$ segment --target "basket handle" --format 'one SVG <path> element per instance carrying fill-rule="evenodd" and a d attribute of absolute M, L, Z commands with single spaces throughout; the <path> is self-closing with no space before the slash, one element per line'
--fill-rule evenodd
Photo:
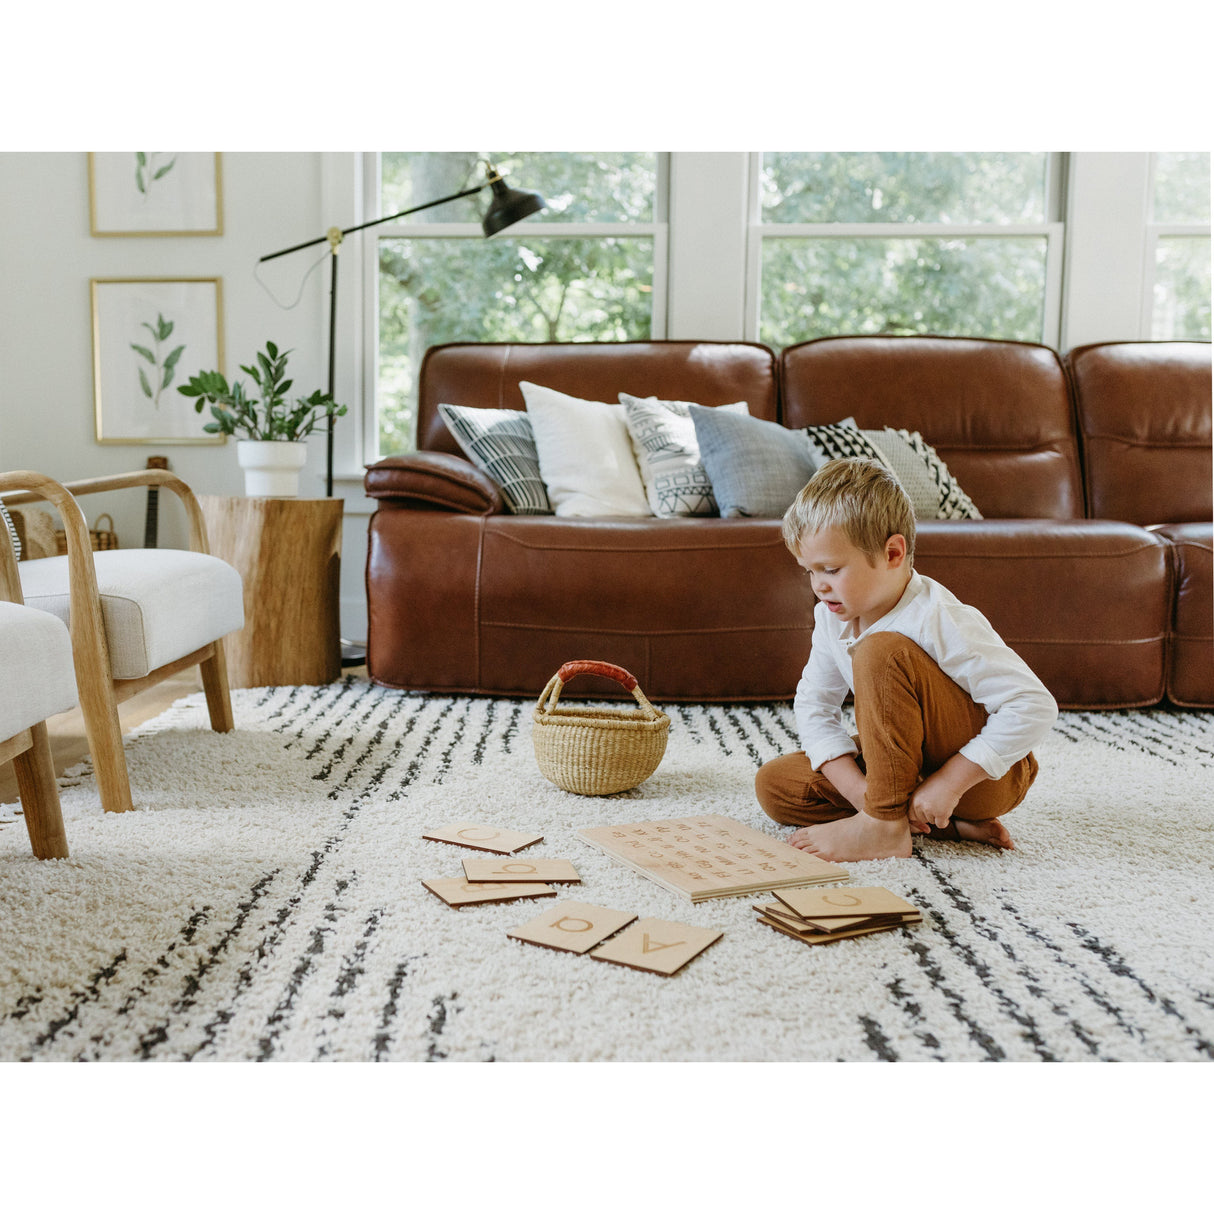
<path fill-rule="evenodd" d="M 661 715 L 648 700 L 640 689 L 636 677 L 622 667 L 596 660 L 575 660 L 565 663 L 549 681 L 539 699 L 538 707 L 541 711 L 550 712 L 555 709 L 564 685 L 579 674 L 590 674 L 611 679 L 619 683 L 627 690 L 631 691 L 647 719 L 656 719 Z"/>

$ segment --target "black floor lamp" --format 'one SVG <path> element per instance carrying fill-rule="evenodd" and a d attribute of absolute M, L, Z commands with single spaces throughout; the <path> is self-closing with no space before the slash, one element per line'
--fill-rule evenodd
<path fill-rule="evenodd" d="M 482 228 L 486 239 L 545 207 L 546 203 L 540 194 L 510 188 L 492 164 L 486 163 L 486 180 L 477 185 L 387 216 L 343 229 L 332 227 L 325 235 L 261 257 L 259 264 L 329 241 L 331 273 L 330 294 L 328 368 L 327 390 L 332 397 L 335 391 L 335 343 L 336 335 L 338 250 L 345 236 L 424 210 L 476 194 L 490 186 L 492 190 L 492 199 L 482 222 Z M 333 496 L 334 418 L 330 415 L 327 435 L 326 496 Z"/>
<path fill-rule="evenodd" d="M 486 163 L 486 179 L 480 184 L 390 215 L 344 229 L 330 228 L 324 236 L 283 249 L 260 258 L 259 264 L 329 241 L 331 266 L 327 392 L 333 397 L 335 390 L 335 364 L 338 251 L 345 236 L 424 210 L 476 194 L 490 186 L 493 198 L 482 221 L 483 234 L 488 238 L 546 207 L 546 202 L 540 194 L 510 188 L 492 164 Z M 326 466 L 326 497 L 333 497 L 334 419 L 331 414 L 328 420 Z M 360 646 L 341 639 L 342 667 L 361 665 L 365 660 L 365 653 Z"/>

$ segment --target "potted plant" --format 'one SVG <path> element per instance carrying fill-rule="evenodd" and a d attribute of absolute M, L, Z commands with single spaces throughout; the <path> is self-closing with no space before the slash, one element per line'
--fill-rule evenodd
<path fill-rule="evenodd" d="M 256 366 L 241 365 L 259 390 L 260 397 L 250 395 L 239 380 L 229 385 L 220 371 L 202 371 L 177 390 L 182 394 L 195 399 L 195 408 L 200 414 L 209 403 L 213 420 L 204 425 L 205 432 L 238 437 L 237 450 L 238 460 L 245 473 L 247 496 L 292 497 L 298 496 L 299 473 L 307 457 L 304 440 L 322 419 L 344 416 L 348 407 L 337 404 L 329 393 L 316 391 L 291 403 L 286 398 L 293 381 L 285 378 L 289 351 L 280 351 L 274 342 L 267 341 L 264 352 L 256 354 Z"/>

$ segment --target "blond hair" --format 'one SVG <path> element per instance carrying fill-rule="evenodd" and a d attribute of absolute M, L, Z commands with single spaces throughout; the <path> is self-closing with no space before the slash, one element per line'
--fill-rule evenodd
<path fill-rule="evenodd" d="M 906 539 L 908 564 L 913 564 L 916 528 L 913 507 L 904 489 L 889 469 L 874 461 L 858 458 L 832 460 L 819 469 L 802 489 L 783 517 L 782 536 L 789 550 L 796 556 L 805 537 L 831 527 L 840 528 L 854 546 L 864 553 L 871 563 L 879 558 L 889 537 L 899 533 Z"/>

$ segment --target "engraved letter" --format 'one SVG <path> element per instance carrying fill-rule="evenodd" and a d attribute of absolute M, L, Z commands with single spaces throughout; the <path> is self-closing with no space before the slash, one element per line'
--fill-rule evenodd
<path fill-rule="evenodd" d="M 564 916 L 550 925 L 555 929 L 570 932 L 582 932 L 590 930 L 594 927 L 593 922 L 583 919 Z M 566 926 L 567 923 L 572 924 L 579 924 L 582 926 Z"/>
<path fill-rule="evenodd" d="M 850 895 L 841 894 L 833 897 L 829 895 L 823 894 L 823 901 L 831 905 L 838 906 L 847 907 L 860 905 L 861 901 L 860 899 Z"/>
<path fill-rule="evenodd" d="M 668 942 L 669 943 L 655 942 L 651 943 L 651 939 L 648 933 L 642 933 L 643 937 L 642 952 L 646 954 L 669 947 L 673 947 L 686 943 L 682 941 Z"/>

